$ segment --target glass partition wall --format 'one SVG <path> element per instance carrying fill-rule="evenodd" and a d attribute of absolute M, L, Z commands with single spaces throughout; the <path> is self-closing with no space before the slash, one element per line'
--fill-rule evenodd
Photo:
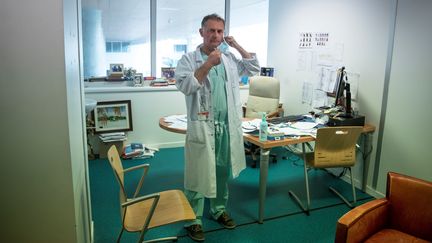
<path fill-rule="evenodd" d="M 161 68 L 168 67 L 176 67 L 178 61 L 184 53 L 193 51 L 202 41 L 199 31 L 201 20 L 207 14 L 216 13 L 225 18 L 227 23 L 226 30 L 227 34 L 233 35 L 240 44 L 248 51 L 257 53 L 261 66 L 267 66 L 267 44 L 268 0 L 211 0 L 207 1 L 191 0 L 82 0 L 82 14 L 84 78 L 99 77 L 106 77 L 111 64 L 123 64 L 126 69 L 132 68 L 146 76 L 161 77 Z"/>

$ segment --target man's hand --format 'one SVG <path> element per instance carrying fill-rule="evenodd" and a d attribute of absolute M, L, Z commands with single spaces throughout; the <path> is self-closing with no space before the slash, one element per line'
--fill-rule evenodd
<path fill-rule="evenodd" d="M 210 53 L 206 62 L 204 62 L 204 64 L 195 71 L 194 75 L 200 84 L 202 84 L 204 79 L 205 79 L 208 74 L 209 71 L 212 67 L 221 63 L 221 52 L 218 50 L 216 49 Z"/>
<path fill-rule="evenodd" d="M 233 36 L 228 36 L 224 37 L 224 38 L 228 45 L 236 49 L 237 49 L 237 48 L 239 45 L 236 41 Z"/>
<path fill-rule="evenodd" d="M 234 48 L 241 54 L 242 58 L 248 58 L 246 59 L 252 58 L 252 55 L 242 48 L 236 41 L 233 36 L 227 36 L 226 35 L 225 40 L 228 44 L 230 46 Z"/>
<path fill-rule="evenodd" d="M 217 49 L 215 49 L 215 50 L 211 52 L 208 56 L 208 57 L 207 61 L 211 66 L 212 67 L 221 63 L 221 52 Z"/>

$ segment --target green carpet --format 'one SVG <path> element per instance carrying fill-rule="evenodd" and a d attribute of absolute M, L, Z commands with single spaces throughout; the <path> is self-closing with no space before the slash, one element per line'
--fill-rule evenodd
<path fill-rule="evenodd" d="M 351 188 L 349 184 L 322 170 L 309 170 L 309 178 L 311 194 L 311 205 L 312 211 L 310 216 L 306 216 L 289 196 L 288 190 L 294 190 L 301 199 L 305 200 L 304 178 L 302 160 L 282 149 L 275 149 L 279 157 L 277 163 L 270 163 L 269 169 L 265 207 L 265 224 L 256 223 L 258 215 L 258 198 L 259 168 L 246 168 L 237 179 L 230 181 L 230 197 L 228 205 L 228 210 L 239 226 L 236 230 L 225 230 L 205 213 L 204 217 L 203 226 L 206 233 L 207 242 L 332 242 L 337 219 L 350 209 L 328 190 L 327 186 L 332 185 L 348 198 L 352 199 Z M 90 185 L 95 236 L 95 242 L 114 242 L 121 228 L 121 223 L 118 196 L 118 185 L 107 159 L 89 160 Z M 142 160 L 124 160 L 123 164 L 125 168 L 145 163 L 150 163 L 150 169 L 141 194 L 146 194 L 171 189 L 183 189 L 183 167 L 184 163 L 183 148 L 161 149 L 154 158 Z M 174 224 L 150 230 L 147 234 L 146 239 L 175 235 L 182 236 L 186 234 L 182 227 L 183 223 Z M 126 176 L 125 187 L 131 191 L 140 176 L 140 172 L 131 172 Z M 138 234 L 125 232 L 122 237 L 122 242 L 136 242 Z M 372 197 L 357 190 L 358 206 Z M 180 237 L 179 241 L 184 242 L 190 241 L 188 237 Z M 288 155 L 289 159 L 282 161 L 282 155 Z"/>

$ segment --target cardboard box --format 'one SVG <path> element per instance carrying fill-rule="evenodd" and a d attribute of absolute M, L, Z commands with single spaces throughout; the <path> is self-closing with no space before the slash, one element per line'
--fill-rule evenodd
<path fill-rule="evenodd" d="M 123 154 L 122 153 L 123 148 L 124 144 L 124 141 L 108 142 L 105 143 L 101 141 L 99 145 L 99 158 L 107 158 L 107 153 L 109 149 L 112 145 L 115 145 L 118 151 L 119 155 Z"/>

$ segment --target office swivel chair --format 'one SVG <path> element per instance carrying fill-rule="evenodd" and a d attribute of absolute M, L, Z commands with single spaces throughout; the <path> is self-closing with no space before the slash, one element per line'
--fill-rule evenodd
<path fill-rule="evenodd" d="M 149 164 L 144 164 L 130 168 L 124 169 L 116 147 L 113 144 L 108 151 L 108 158 L 116 178 L 119 184 L 120 194 L 120 203 L 122 223 L 122 228 L 117 239 L 119 243 L 124 230 L 131 232 L 139 232 L 140 236 L 138 242 L 143 242 L 145 234 L 149 229 L 185 220 L 194 220 L 196 217 L 188 201 L 182 191 L 178 190 L 169 190 L 142 196 L 138 196 L 149 168 Z M 132 198 L 129 198 L 124 185 L 124 179 L 125 173 L 142 168 L 143 172 L 141 178 L 138 183 Z M 166 237 L 164 238 L 149 240 L 149 242 L 154 242 L 171 240 L 176 241 L 178 237 Z"/>
<path fill-rule="evenodd" d="M 346 126 L 344 127 L 326 127 L 318 129 L 314 148 L 314 152 L 306 153 L 304 155 L 304 172 L 307 201 L 306 208 L 293 191 L 290 190 L 289 193 L 307 215 L 309 215 L 310 203 L 310 197 L 308 175 L 308 170 L 312 168 L 331 168 L 340 167 L 347 168 L 350 174 L 351 184 L 353 196 L 353 202 L 356 203 L 356 197 L 355 188 L 353 182 L 353 176 L 350 169 L 356 164 L 356 144 L 363 128 L 358 126 Z M 344 201 L 351 209 L 353 206 L 345 197 L 332 187 L 328 188 Z M 304 152 L 305 146 L 304 142 L 302 146 Z"/>
<path fill-rule="evenodd" d="M 279 80 L 273 77 L 263 76 L 254 76 L 250 78 L 249 89 L 249 94 L 246 106 L 243 107 L 243 116 L 247 118 L 262 118 L 262 112 L 265 112 L 267 118 L 271 118 L 280 116 L 283 111 L 282 106 L 279 102 L 280 92 L 280 85 Z M 255 168 L 257 159 L 260 149 L 258 146 L 251 144 L 246 144 L 246 154 L 251 154 L 253 161 L 251 167 Z M 272 162 L 276 162 L 276 155 L 271 154 Z"/>

